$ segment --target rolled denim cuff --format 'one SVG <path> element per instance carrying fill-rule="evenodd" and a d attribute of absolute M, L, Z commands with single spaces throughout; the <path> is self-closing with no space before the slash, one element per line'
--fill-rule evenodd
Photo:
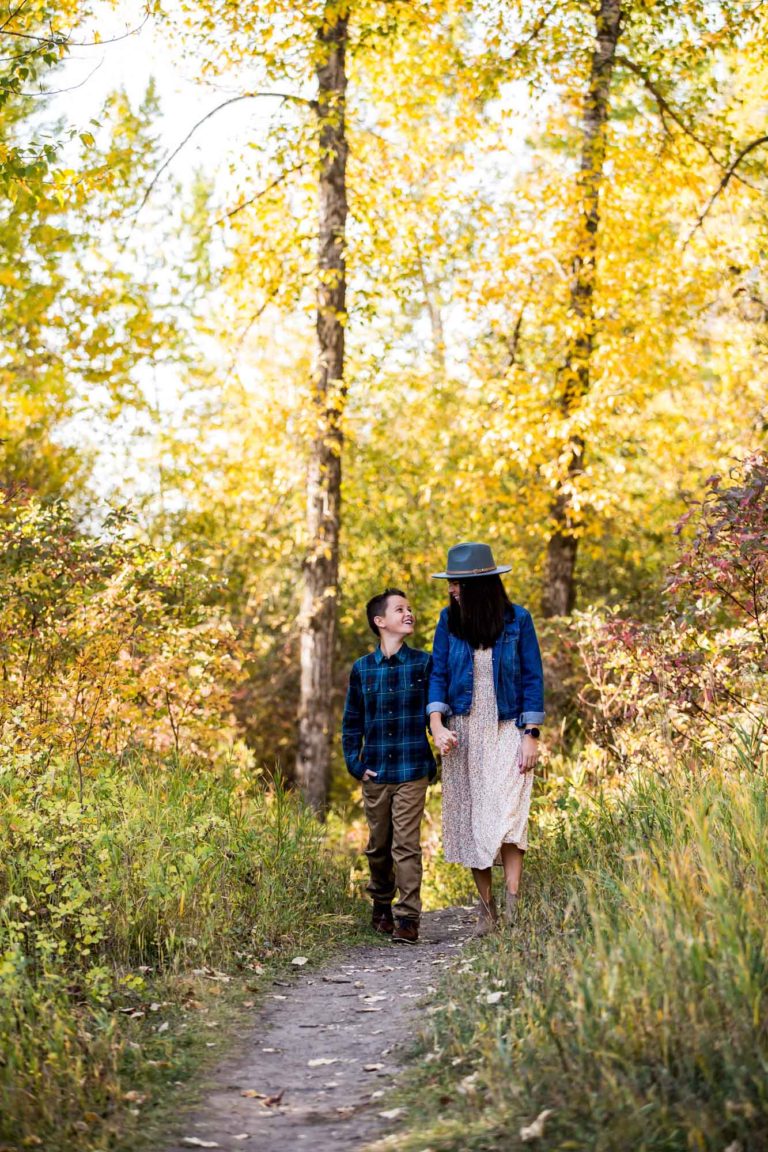
<path fill-rule="evenodd" d="M 522 727 L 529 724 L 533 726 L 544 722 L 546 713 L 540 712 L 528 711 L 530 712 L 523 712 L 520 717 L 519 724 Z"/>
<path fill-rule="evenodd" d="M 445 717 L 451 715 L 451 709 L 445 702 L 435 701 L 428 704 L 426 710 L 427 718 L 429 718 L 430 714 L 434 712 L 441 712 Z"/>

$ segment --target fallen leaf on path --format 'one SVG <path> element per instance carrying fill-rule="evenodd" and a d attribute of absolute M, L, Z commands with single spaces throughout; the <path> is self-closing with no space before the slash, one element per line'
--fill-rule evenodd
<path fill-rule="evenodd" d="M 457 1091 L 463 1095 L 474 1095 L 476 1085 L 478 1078 L 478 1073 L 476 1072 L 463 1078 L 457 1086 Z"/>
<path fill-rule="evenodd" d="M 182 1144 L 188 1147 L 205 1148 L 203 1149 L 221 1148 L 220 1144 L 214 1141 L 207 1141 L 194 1137 L 183 1137 L 180 1142 Z"/>
<path fill-rule="evenodd" d="M 291 963 L 296 966 L 303 966 L 308 962 L 308 958 L 303 956 L 297 956 L 292 959 Z"/>
<path fill-rule="evenodd" d="M 521 1127 L 519 1133 L 521 1141 L 528 1142 L 539 1139 L 543 1136 L 545 1123 L 549 1116 L 553 1113 L 553 1109 L 544 1109 L 530 1125 Z"/>
<path fill-rule="evenodd" d="M 392 1120 L 397 1118 L 404 1113 L 404 1108 L 395 1108 L 387 1110 L 381 1111 L 377 1115 L 388 1120 Z"/>
<path fill-rule="evenodd" d="M 253 1089 L 247 1089 L 241 1091 L 241 1096 L 247 1098 L 252 1098 L 265 1099 L 267 1094 L 262 1093 L 257 1090 Z"/>
<path fill-rule="evenodd" d="M 343 984 L 352 983 L 351 977 L 340 975 L 326 975 L 322 977 L 323 982 L 338 984 Z"/>
<path fill-rule="evenodd" d="M 363 995 L 363 999 L 367 1002 L 372 1002 L 384 1000 L 388 999 L 388 995 L 385 993 L 376 993 L 372 994 Z"/>
<path fill-rule="evenodd" d="M 265 1097 L 262 1102 L 265 1107 L 277 1107 L 281 1103 L 285 1090 L 284 1088 L 279 1093 Z"/>
<path fill-rule="evenodd" d="M 284 1001 L 288 999 L 285 995 L 277 994 L 273 994 L 272 998 L 279 1001 Z"/>
<path fill-rule="evenodd" d="M 382 1007 L 371 1006 L 365 1005 L 367 1006 L 360 1006 L 355 1008 L 356 1013 L 365 1013 L 382 1012 Z"/>
<path fill-rule="evenodd" d="M 324 1058 L 316 1058 L 308 1061 L 308 1067 L 313 1068 L 333 1064 L 338 1062 L 338 1058 Z"/>
<path fill-rule="evenodd" d="M 193 969 L 192 973 L 193 975 L 216 981 L 219 981 L 227 983 L 231 981 L 232 976 L 220 971 L 208 967 L 201 969 Z"/>
<path fill-rule="evenodd" d="M 383 1068 L 385 1066 L 381 1063 L 371 1063 L 363 1066 L 363 1071 L 370 1072 L 377 1071 Z"/>

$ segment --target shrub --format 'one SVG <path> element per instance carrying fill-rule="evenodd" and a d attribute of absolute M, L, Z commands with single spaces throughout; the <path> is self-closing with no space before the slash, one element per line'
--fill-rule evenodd
<path fill-rule="evenodd" d="M 204 571 L 195 571 L 182 555 L 166 556 L 130 537 L 130 519 L 120 512 L 108 516 L 102 540 L 80 532 L 67 506 L 32 503 L 5 506 L 0 522 L 0 645 L 3 673 L 0 683 L 0 730 L 5 748 L 14 754 L 73 759 L 81 775 L 104 754 L 121 756 L 138 746 L 161 752 L 218 754 L 233 743 L 235 730 L 229 696 L 240 676 L 238 654 L 230 626 L 207 605 L 211 590 Z"/>
<path fill-rule="evenodd" d="M 759 756 L 765 736 L 768 687 L 768 464 L 757 456 L 733 471 L 727 484 L 718 476 L 710 478 L 704 500 L 692 506 L 677 528 L 680 534 L 693 531 L 669 574 L 666 591 L 667 611 L 661 621 L 653 624 L 595 612 L 583 614 L 575 623 L 587 680 L 580 696 L 591 734 L 623 769 L 641 761 L 663 766 L 673 758 L 672 750 L 711 750 L 727 739 L 738 739 L 753 757 Z"/>

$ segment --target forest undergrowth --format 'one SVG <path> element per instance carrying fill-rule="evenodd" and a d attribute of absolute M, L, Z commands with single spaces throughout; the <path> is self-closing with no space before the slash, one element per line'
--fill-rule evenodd
<path fill-rule="evenodd" d="M 0 778 L 0 1148 L 44 1148 L 49 1152 L 142 1147 L 175 1098 L 189 1099 L 190 1079 L 224 1043 L 229 1024 L 243 1024 L 278 967 L 298 955 L 317 958 L 356 935 L 355 905 L 349 894 L 348 865 L 323 849 L 321 825 L 283 788 L 258 777 L 249 785 L 188 758 L 160 765 L 136 759 L 132 764 L 103 764 L 98 776 L 86 778 L 82 800 L 77 772 L 52 764 L 42 770 L 16 762 Z"/>
<path fill-rule="evenodd" d="M 596 796 L 575 788 L 558 796 L 557 816 L 537 837 L 527 860 L 524 897 L 518 924 L 468 949 L 435 1008 L 422 1023 L 417 1064 L 403 1084 L 407 1125 L 390 1145 L 402 1152 L 536 1148 L 677 1152 L 686 1149 L 756 1150 L 768 1144 L 768 931 L 768 761 L 714 756 L 681 762 L 665 773 L 636 775 L 627 785 Z"/>

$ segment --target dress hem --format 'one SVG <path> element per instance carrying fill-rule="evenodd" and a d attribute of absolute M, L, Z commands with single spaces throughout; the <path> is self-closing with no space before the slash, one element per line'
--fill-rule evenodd
<path fill-rule="evenodd" d="M 511 844 L 524 853 L 528 852 L 528 847 L 523 847 L 514 840 L 504 840 L 497 851 L 490 863 L 484 864 L 471 863 L 466 860 L 451 856 L 444 852 L 444 858 L 447 863 L 457 864 L 479 870 L 484 870 L 490 867 L 502 867 L 503 864 L 500 858 L 501 847 L 505 844 Z"/>

